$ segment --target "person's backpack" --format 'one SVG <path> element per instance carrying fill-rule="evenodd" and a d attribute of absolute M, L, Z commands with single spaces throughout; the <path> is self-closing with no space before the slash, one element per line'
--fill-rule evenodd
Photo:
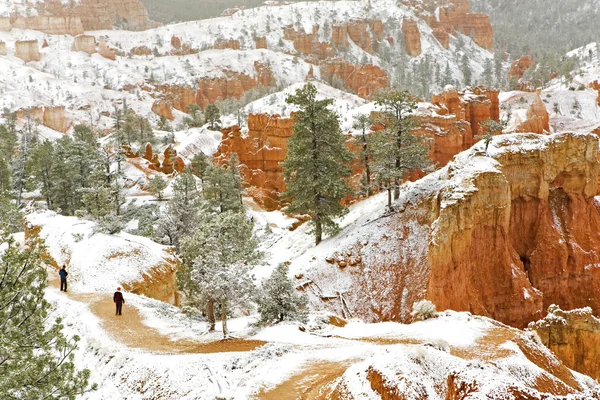
<path fill-rule="evenodd" d="M 115 292 L 114 297 L 114 301 L 118 303 L 121 302 L 123 302 L 123 296 L 121 292 Z"/>

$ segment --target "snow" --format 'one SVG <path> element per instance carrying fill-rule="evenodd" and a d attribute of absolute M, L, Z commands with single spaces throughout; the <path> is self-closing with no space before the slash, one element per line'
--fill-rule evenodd
<path fill-rule="evenodd" d="M 30 226 L 41 228 L 39 237 L 44 240 L 48 254 L 58 265 L 67 265 L 71 288 L 78 292 L 113 292 L 115 288 L 124 284 L 143 280 L 143 276 L 154 268 L 161 267 L 174 263 L 173 256 L 167 252 L 167 247 L 158 244 L 147 238 L 121 233 L 114 235 L 95 232 L 97 228 L 95 223 L 72 217 L 61 216 L 53 212 L 48 211 L 31 214 L 27 216 L 27 221 Z"/>

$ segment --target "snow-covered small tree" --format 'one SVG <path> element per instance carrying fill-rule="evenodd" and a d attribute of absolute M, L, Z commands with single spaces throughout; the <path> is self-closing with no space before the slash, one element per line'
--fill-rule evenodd
<path fill-rule="evenodd" d="M 163 200 L 163 194 L 164 190 L 168 187 L 168 183 L 162 176 L 158 175 L 150 180 L 150 183 L 148 189 L 151 193 L 153 193 L 158 200 L 161 201 Z"/>
<path fill-rule="evenodd" d="M 284 321 L 296 321 L 305 322 L 308 314 L 306 297 L 298 294 L 294 288 L 291 281 L 288 276 L 289 268 L 287 264 L 280 264 L 273 272 L 269 278 L 263 282 L 256 298 L 260 315 L 259 324 L 265 324 L 276 323 Z"/>
<path fill-rule="evenodd" d="M 6 234 L 6 230 L 0 227 L 0 242 L 5 244 L 0 257 L 0 389 L 2 399 L 72 399 L 90 389 L 96 389 L 95 385 L 90 387 L 89 382 L 90 370 L 77 371 L 74 362 L 74 352 L 77 347 L 78 337 L 66 338 L 62 331 L 63 327 L 60 319 L 52 321 L 50 317 L 51 305 L 43 298 L 47 282 L 47 274 L 42 262 L 42 253 L 37 244 L 30 242 L 23 248 Z"/>
<path fill-rule="evenodd" d="M 491 144 L 494 135 L 501 134 L 508 124 L 504 121 L 498 121 L 491 119 L 489 119 L 479 124 L 485 130 L 482 134 L 474 136 L 476 140 L 482 140 L 485 145 L 485 152 L 487 153 L 489 145 Z"/>
<path fill-rule="evenodd" d="M 191 237 L 185 238 L 182 245 L 182 253 L 184 261 L 179 278 L 182 288 L 190 300 L 196 300 L 196 304 L 211 301 L 220 303 L 223 332 L 224 337 L 228 338 L 227 318 L 230 307 L 235 306 L 247 307 L 255 288 L 250 271 L 251 267 L 257 264 L 263 256 L 258 250 L 258 241 L 253 233 L 253 224 L 244 213 L 229 211 L 215 214 L 207 212 Z"/>
<path fill-rule="evenodd" d="M 201 208 L 200 201 L 200 193 L 197 186 L 196 179 L 188 169 L 176 177 L 173 183 L 173 195 L 164 211 L 160 213 L 158 221 L 157 234 L 160 240 L 179 249 L 183 238 L 192 234 L 195 227 L 199 222 Z"/>

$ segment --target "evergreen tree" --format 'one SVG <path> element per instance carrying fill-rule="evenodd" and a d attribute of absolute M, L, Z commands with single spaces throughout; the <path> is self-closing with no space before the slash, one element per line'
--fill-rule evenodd
<path fill-rule="evenodd" d="M 306 322 L 308 313 L 306 309 L 307 304 L 307 300 L 305 296 L 300 296 L 294 288 L 291 281 L 288 277 L 289 267 L 285 264 L 280 264 L 273 272 L 271 276 L 263 282 L 256 300 L 261 318 L 260 317 L 259 324 L 265 324 L 276 323 L 284 321 L 295 321 Z"/>
<path fill-rule="evenodd" d="M 342 215 L 345 209 L 340 203 L 341 199 L 351 192 L 345 180 L 352 173 L 347 165 L 353 157 L 345 145 L 345 141 L 340 129 L 338 115 L 328 107 L 334 102 L 330 99 L 317 100 L 317 88 L 309 82 L 304 87 L 286 99 L 287 103 L 295 105 L 301 110 L 294 115 L 294 135 L 288 140 L 288 153 L 283 165 L 287 188 L 284 197 L 292 201 L 286 212 L 290 214 L 309 214 L 313 225 L 316 245 L 321 242 L 323 233 L 334 232 L 338 229 L 334 218 Z"/>
<path fill-rule="evenodd" d="M 241 212 L 243 208 L 241 201 L 241 179 L 236 165 L 232 166 L 219 167 L 212 164 L 208 166 L 204 175 L 202 190 L 204 198 L 211 209 L 219 212 L 232 211 Z"/>
<path fill-rule="evenodd" d="M 431 165 L 428 157 L 429 149 L 423 137 L 414 135 L 413 131 L 418 125 L 417 121 L 411 115 L 417 107 L 414 97 L 408 91 L 391 91 L 377 97 L 376 102 L 384 111 L 377 121 L 385 128 L 373 135 L 374 171 L 378 179 L 386 188 L 388 192 L 388 207 L 391 207 L 393 191 L 395 201 L 399 196 L 399 188 L 403 180 L 406 171 L 412 169 L 426 169 Z"/>
<path fill-rule="evenodd" d="M 202 113 L 200 107 L 196 104 L 190 104 L 188 107 L 188 113 L 190 116 L 189 118 L 185 118 L 184 121 L 189 127 L 201 127 L 204 123 Z"/>
<path fill-rule="evenodd" d="M 201 209 L 200 197 L 195 178 L 188 169 L 185 172 L 177 176 L 173 184 L 173 196 L 167 205 L 164 211 L 160 214 L 158 223 L 157 234 L 162 241 L 169 245 L 174 246 L 179 250 L 183 238 L 190 235 L 195 227 L 199 222 L 199 217 Z"/>
<path fill-rule="evenodd" d="M 159 201 L 163 201 L 163 193 L 166 188 L 167 188 L 168 184 L 168 183 L 162 176 L 158 175 L 150 180 L 150 182 L 148 190 L 156 196 Z"/>
<path fill-rule="evenodd" d="M 51 208 L 51 199 L 53 187 L 52 174 L 52 169 L 54 158 L 54 147 L 50 141 L 45 141 L 33 150 L 29 164 L 30 176 L 34 188 L 39 189 L 46 202 L 48 208 Z"/>
<path fill-rule="evenodd" d="M 78 337 L 66 338 L 62 332 L 63 327 L 60 318 L 50 324 L 50 305 L 44 298 L 44 292 L 47 285 L 47 273 L 42 264 L 42 251 L 36 244 L 30 243 L 23 249 L 11 238 L 2 233 L 1 241 L 7 244 L 1 257 L 0 270 L 2 278 L 0 283 L 0 385 L 3 399 L 9 400 L 28 399 L 74 399 L 79 395 L 90 389 L 94 390 L 97 386 L 90 387 L 88 382 L 90 374 L 89 370 L 77 371 L 74 364 L 74 352 L 77 347 Z"/>
<path fill-rule="evenodd" d="M 200 299 L 201 303 L 210 300 L 216 302 L 220 305 L 224 338 L 229 338 L 227 323 L 229 308 L 236 305 L 246 307 L 255 289 L 250 271 L 251 267 L 255 265 L 261 260 L 262 255 L 258 250 L 258 241 L 253 233 L 253 223 L 242 213 L 230 211 L 219 213 L 206 213 L 201 223 L 197 225 L 196 229 L 191 237 L 184 239 L 182 250 L 184 261 L 180 277 L 183 289 L 192 301 Z"/>
<path fill-rule="evenodd" d="M 354 121 L 353 128 L 360 131 L 361 135 L 355 139 L 355 144 L 361 147 L 361 151 L 359 153 L 359 157 L 360 157 L 365 169 L 365 184 L 364 190 L 367 197 L 371 196 L 372 192 L 371 173 L 371 169 L 370 165 L 372 157 L 372 151 L 369 145 L 370 140 L 367 133 L 373 124 L 372 117 L 362 114 L 356 117 Z"/>
<path fill-rule="evenodd" d="M 219 127 L 218 125 L 220 120 L 220 116 L 221 116 L 219 109 L 215 104 L 211 104 L 209 105 L 208 105 L 205 111 L 205 118 L 207 123 L 209 123 L 209 128 L 212 130 Z"/>
<path fill-rule="evenodd" d="M 501 134 L 504 129 L 508 126 L 506 121 L 498 121 L 491 119 L 489 119 L 479 124 L 485 131 L 480 135 L 475 136 L 475 140 L 483 140 L 485 144 L 485 152 L 487 153 L 489 145 L 492 141 L 494 135 Z"/>
<path fill-rule="evenodd" d="M 462 56 L 461 63 L 461 71 L 463 75 L 464 81 L 464 85 L 467 86 L 471 86 L 472 74 L 470 63 L 470 61 L 466 53 Z"/>
<path fill-rule="evenodd" d="M 191 163 L 191 167 L 194 174 L 198 177 L 203 180 L 207 169 L 209 167 L 210 163 L 207 157 L 204 153 L 200 152 L 193 156 Z"/>

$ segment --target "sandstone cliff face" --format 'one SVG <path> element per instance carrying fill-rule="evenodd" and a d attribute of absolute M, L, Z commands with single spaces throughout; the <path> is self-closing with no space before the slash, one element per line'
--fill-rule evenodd
<path fill-rule="evenodd" d="M 22 120 L 26 118 L 30 118 L 49 128 L 59 132 L 66 133 L 69 127 L 65 114 L 65 106 L 53 106 L 51 107 L 39 107 L 17 110 L 17 119 Z"/>
<path fill-rule="evenodd" d="M 0 42 L 0 55 L 4 55 L 5 56 L 7 55 L 6 44 L 5 42 Z"/>
<path fill-rule="evenodd" d="M 413 8 L 428 24 L 432 29 L 434 35 L 445 48 L 448 48 L 449 35 L 455 35 L 457 31 L 471 37 L 480 46 L 492 51 L 494 46 L 494 34 L 490 19 L 486 14 L 471 13 L 468 0 L 434 0 L 427 2 L 423 2 L 416 0 L 403 0 L 403 3 Z"/>
<path fill-rule="evenodd" d="M 161 117 L 163 117 L 169 120 L 174 120 L 174 118 L 171 105 L 167 102 L 163 100 L 158 100 L 153 103 L 152 108 L 152 112 Z"/>
<path fill-rule="evenodd" d="M 293 120 L 289 118 L 280 118 L 276 115 L 256 114 L 249 114 L 248 119 L 248 134 L 243 136 L 237 126 L 223 131 L 223 139 L 217 152 L 214 156 L 216 161 L 220 163 L 229 161 L 229 154 L 237 153 L 240 163 L 245 182 L 249 185 L 248 193 L 257 203 L 268 211 L 281 208 L 280 196 L 285 190 L 285 185 L 283 177 L 283 169 L 280 164 L 285 158 L 287 154 L 287 139 L 293 135 Z"/>
<path fill-rule="evenodd" d="M 48 34 L 59 35 L 66 34 L 74 36 L 79 35 L 84 33 L 84 29 L 80 18 L 75 16 L 37 16 L 33 17 L 19 17 L 11 23 L 13 29 L 27 29 L 40 31 Z"/>
<path fill-rule="evenodd" d="M 62 3 L 61 1 L 52 1 L 41 3 L 38 8 L 39 15 L 51 14 L 55 16 L 66 17 L 78 17 L 85 31 L 94 30 L 110 30 L 115 25 L 131 30 L 144 30 L 155 26 L 148 18 L 147 12 L 143 4 L 140 0 L 82 0 L 71 5 Z M 63 34 L 71 34 L 68 32 L 60 32 Z"/>
<path fill-rule="evenodd" d="M 96 48 L 96 44 L 95 37 L 87 35 L 81 35 L 74 38 L 73 44 L 71 50 L 75 52 L 79 52 L 80 51 L 84 52 L 88 54 L 93 54 L 97 52 Z"/>
<path fill-rule="evenodd" d="M 413 20 L 405 18 L 402 25 L 402 32 L 404 37 L 406 50 L 409 56 L 414 57 L 419 56 L 422 50 L 421 45 L 421 37 L 417 22 Z"/>
<path fill-rule="evenodd" d="M 338 252 L 331 255 L 332 266 L 317 258 L 317 266 L 305 273 L 308 287 L 314 281 L 324 297 L 314 296 L 314 305 L 334 309 L 341 314 L 350 313 L 372 321 L 385 320 L 410 321 L 409 312 L 414 302 L 427 297 L 441 309 L 463 310 L 490 317 L 517 327 L 525 327 L 531 320 L 539 319 L 551 303 L 568 309 L 589 306 L 598 314 L 600 310 L 600 270 L 588 267 L 600 263 L 600 257 L 596 250 L 600 244 L 600 216 L 594 200 L 597 189 L 598 165 L 598 141 L 595 135 L 560 134 L 550 136 L 516 134 L 495 137 L 486 158 L 480 145 L 460 154 L 444 168 L 406 187 L 391 214 L 353 228 L 352 234 L 343 233 L 339 238 Z M 326 292 L 343 292 L 343 309 L 338 301 L 329 301 Z M 351 260 L 360 260 L 348 269 Z M 340 272 L 340 259 L 346 268 Z"/>
<path fill-rule="evenodd" d="M 41 57 L 39 51 L 39 45 L 37 40 L 32 40 L 28 41 L 17 41 L 15 45 L 16 47 L 15 52 L 15 56 L 21 59 L 26 62 L 36 61 L 40 61 Z"/>
<path fill-rule="evenodd" d="M 224 71 L 226 78 L 203 78 L 198 81 L 198 89 L 196 93 L 196 102 L 202 109 L 206 108 L 209 104 L 213 104 L 219 99 L 223 100 L 231 98 L 239 99 L 244 93 L 259 86 L 272 86 L 274 79 L 270 68 L 258 62 L 254 62 L 254 67 L 256 72 L 255 76 L 251 76 L 241 73 Z"/>
<path fill-rule="evenodd" d="M 388 74 L 378 66 L 368 64 L 359 66 L 351 64 L 351 63 L 341 59 L 325 60 L 321 65 L 321 77 L 329 82 L 339 81 L 345 88 L 349 89 L 361 97 L 366 98 L 370 98 L 380 89 L 390 88 L 390 83 Z"/>
<path fill-rule="evenodd" d="M 569 311 L 564 311 L 554 305 L 548 308 L 548 315 L 542 320 L 530 324 L 529 328 L 535 330 L 545 345 L 569 368 L 592 377 L 596 380 L 600 379 L 600 319 L 594 317 L 591 307 Z"/>

